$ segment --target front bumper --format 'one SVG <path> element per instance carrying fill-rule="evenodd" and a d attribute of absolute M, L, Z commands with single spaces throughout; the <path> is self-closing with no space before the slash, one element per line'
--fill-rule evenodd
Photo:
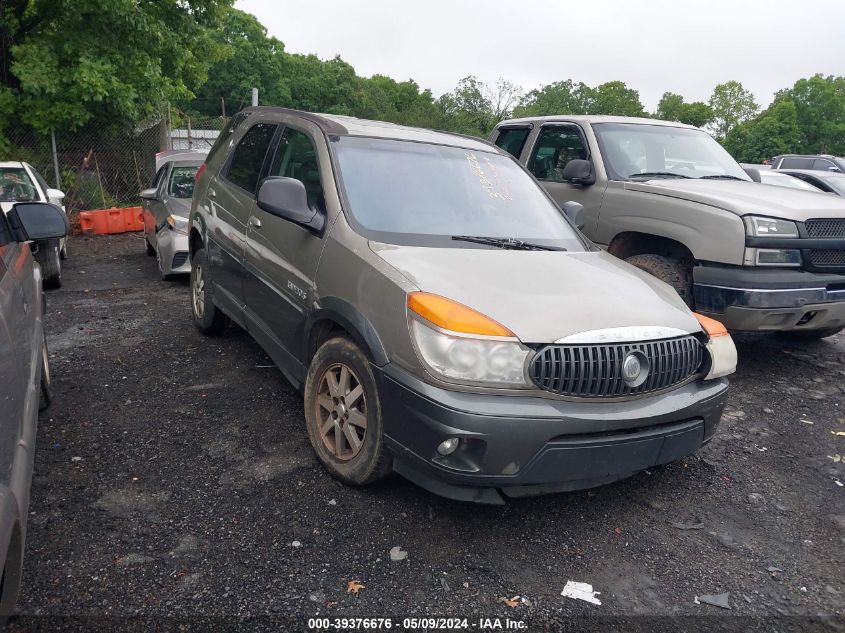
<path fill-rule="evenodd" d="M 190 274 L 189 241 L 188 235 L 171 229 L 166 226 L 157 232 L 156 236 L 158 257 L 160 258 L 162 271 L 166 274 Z"/>
<path fill-rule="evenodd" d="M 376 370 L 379 385 L 386 446 L 394 453 L 394 470 L 433 493 L 458 500 L 502 504 L 503 496 L 516 497 L 589 488 L 618 480 L 654 466 L 674 461 L 694 452 L 714 435 L 727 397 L 728 380 L 696 381 L 664 394 L 626 401 L 570 401 L 532 396 L 492 395 L 451 391 L 427 384 L 392 366 Z M 451 437 L 462 438 L 458 450 L 447 457 L 437 454 L 437 445 Z"/>
<path fill-rule="evenodd" d="M 721 321 L 728 329 L 736 331 L 763 331 L 812 330 L 845 326 L 845 274 L 819 273 L 797 270 L 720 266 L 699 266 L 694 269 L 694 298 L 697 311 Z"/>

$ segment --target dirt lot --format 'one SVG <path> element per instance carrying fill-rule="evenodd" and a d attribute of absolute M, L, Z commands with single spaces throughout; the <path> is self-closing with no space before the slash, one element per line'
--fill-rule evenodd
<path fill-rule="evenodd" d="M 71 239 L 63 289 L 48 293 L 48 329 L 56 387 L 55 404 L 41 417 L 18 630 L 62 622 L 38 616 L 94 616 L 192 619 L 212 616 L 220 627 L 239 619 L 244 628 L 305 628 L 308 616 L 454 616 L 470 618 L 470 628 L 478 628 L 478 617 L 523 619 L 534 630 L 557 629 L 584 616 L 721 616 L 720 624 L 764 622 L 735 616 L 835 615 L 834 621 L 796 620 L 831 631 L 845 624 L 845 463 L 835 461 L 845 450 L 845 368 L 845 336 L 814 344 L 785 343 L 774 336 L 738 337 L 741 363 L 718 437 L 696 457 L 593 491 L 516 501 L 504 507 L 473 506 L 440 499 L 395 476 L 365 491 L 346 488 L 332 480 L 315 461 L 305 433 L 301 400 L 250 336 L 236 329 L 215 340 L 199 335 L 190 322 L 187 281 L 161 282 L 137 235 Z M 601 606 L 560 596 L 567 580 L 591 583 L 600 594 Z M 696 601 L 696 597 L 727 592 L 730 611 Z M 392 562 L 389 552 L 396 545 L 408 553 L 406 560 Z M 350 579 L 366 585 L 357 595 L 346 592 Z M 522 596 L 511 608 L 500 599 Z"/>

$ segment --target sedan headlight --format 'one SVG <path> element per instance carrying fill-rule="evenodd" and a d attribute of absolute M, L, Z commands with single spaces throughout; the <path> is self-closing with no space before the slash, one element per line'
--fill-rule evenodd
<path fill-rule="evenodd" d="M 799 238 L 799 233 L 796 223 L 791 221 L 773 218 L 758 216 L 746 216 L 743 218 L 745 225 L 747 235 L 753 237 L 768 237 Z"/>
<path fill-rule="evenodd" d="M 439 296 L 415 291 L 408 296 L 409 323 L 413 342 L 419 356 L 425 367 L 433 374 L 448 381 L 497 387 L 524 388 L 529 386 L 525 376 L 525 367 L 530 350 L 520 343 L 513 333 L 495 321 L 461 304 Z"/>
<path fill-rule="evenodd" d="M 723 324 L 716 320 L 697 313 L 695 315 L 708 337 L 708 341 L 705 348 L 710 356 L 710 369 L 704 379 L 708 380 L 723 377 L 735 372 L 737 364 L 737 351 L 733 341 Z"/>
<path fill-rule="evenodd" d="M 167 216 L 166 221 L 169 227 L 172 229 L 182 233 L 187 233 L 189 223 L 188 219 L 181 216 L 171 214 Z"/>

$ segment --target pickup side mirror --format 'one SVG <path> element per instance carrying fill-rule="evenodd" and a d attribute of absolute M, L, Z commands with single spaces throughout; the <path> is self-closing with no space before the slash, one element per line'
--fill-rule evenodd
<path fill-rule="evenodd" d="M 561 207 L 564 212 L 575 225 L 580 230 L 584 228 L 586 220 L 583 205 L 574 201 L 569 201 L 564 203 Z"/>
<path fill-rule="evenodd" d="M 141 191 L 139 195 L 141 199 L 148 200 L 157 200 L 158 197 L 156 188 L 149 188 Z"/>
<path fill-rule="evenodd" d="M 563 169 L 561 176 L 562 180 L 567 181 L 575 185 L 591 185 L 595 183 L 596 179 L 591 161 L 583 159 L 573 159 L 566 163 Z"/>
<path fill-rule="evenodd" d="M 743 169 L 748 176 L 756 183 L 761 183 L 762 179 L 759 170 L 755 168 L 751 167 L 743 167 Z"/>
<path fill-rule="evenodd" d="M 295 223 L 315 233 L 321 233 L 325 224 L 325 215 L 322 211 L 313 209 L 308 205 L 307 194 L 304 184 L 299 180 L 291 178 L 274 176 L 264 179 L 259 188 L 256 206 L 268 213 Z"/>
<path fill-rule="evenodd" d="M 8 221 L 16 241 L 21 242 L 58 238 L 66 236 L 69 230 L 67 216 L 59 207 L 51 203 L 37 202 L 22 202 L 14 204 L 12 208 L 7 214 Z"/>

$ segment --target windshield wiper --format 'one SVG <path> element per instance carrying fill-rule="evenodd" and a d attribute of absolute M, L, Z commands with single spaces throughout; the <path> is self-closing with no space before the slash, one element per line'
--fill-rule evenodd
<path fill-rule="evenodd" d="M 629 174 L 628 178 L 643 177 L 656 177 L 660 176 L 676 178 L 681 178 L 688 179 L 691 177 L 685 175 L 672 172 L 658 171 L 653 172 L 646 172 Z"/>
<path fill-rule="evenodd" d="M 455 235 L 450 238 L 456 241 L 461 241 L 488 245 L 510 250 L 534 250 L 557 251 L 566 251 L 566 248 L 542 245 L 513 238 L 507 238 L 459 235 Z"/>
<path fill-rule="evenodd" d="M 716 175 L 710 175 L 699 177 L 699 179 L 726 179 L 742 181 L 747 181 L 745 179 L 731 175 L 723 174 Z"/>

